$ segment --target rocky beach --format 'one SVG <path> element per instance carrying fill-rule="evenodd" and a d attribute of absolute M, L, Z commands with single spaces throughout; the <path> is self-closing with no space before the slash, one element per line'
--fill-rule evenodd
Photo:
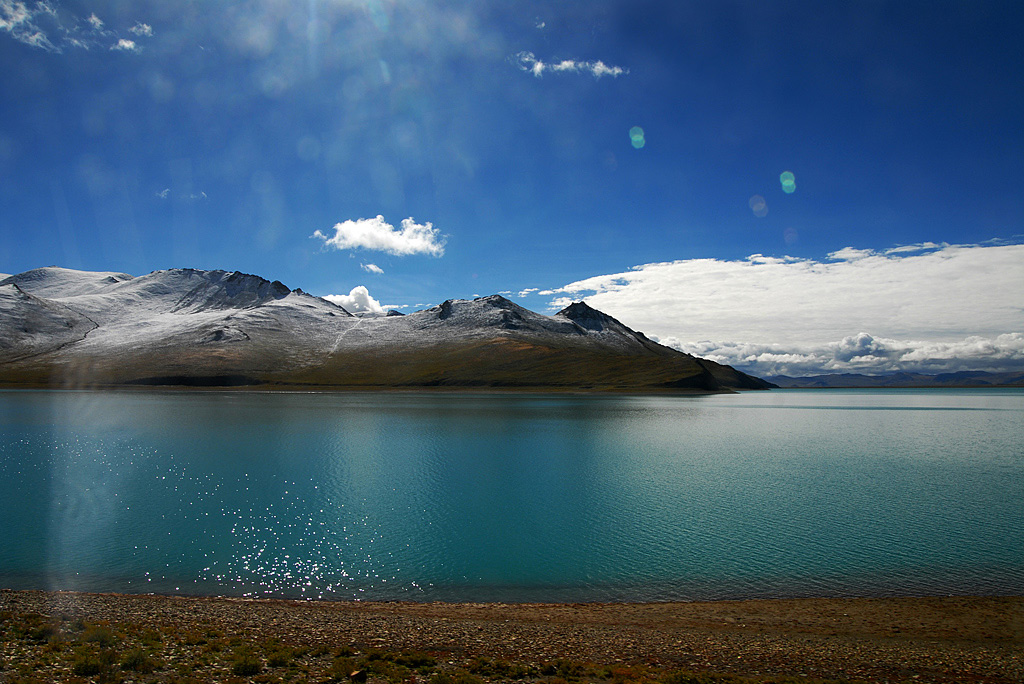
<path fill-rule="evenodd" d="M 1024 597 L 859 598 L 726 601 L 698 603 L 582 604 L 403 603 L 252 600 L 233 598 L 98 594 L 4 590 L 0 595 L 0 682 L 97 681 L 148 682 L 300 682 L 349 681 L 463 684 L 504 681 L 563 682 L 730 682 L 735 681 L 1024 682 Z"/>

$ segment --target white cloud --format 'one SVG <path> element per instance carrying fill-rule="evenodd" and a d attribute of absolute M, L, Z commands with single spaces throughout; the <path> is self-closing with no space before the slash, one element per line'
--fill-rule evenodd
<path fill-rule="evenodd" d="M 360 285 L 353 288 L 348 295 L 327 295 L 322 298 L 341 306 L 351 313 L 355 314 L 364 313 L 368 313 L 381 314 L 385 313 L 385 308 L 381 306 L 380 302 L 372 297 L 365 286 Z"/>
<path fill-rule="evenodd" d="M 371 263 L 361 264 L 361 268 L 365 271 L 376 274 L 382 274 L 385 272 L 380 267 L 375 264 Z"/>
<path fill-rule="evenodd" d="M 166 188 L 163 190 L 155 193 L 155 196 L 161 199 L 165 199 L 169 196 L 170 192 L 170 188 Z"/>
<path fill-rule="evenodd" d="M 83 18 L 63 9 L 59 14 L 55 6 L 45 1 L 27 2 L 16 0 L 0 0 L 0 32 L 5 32 L 19 42 L 54 53 L 62 53 L 65 48 L 76 48 L 88 50 L 94 47 L 106 47 L 114 51 L 139 52 L 142 48 L 136 41 L 120 38 L 117 32 L 109 29 L 94 12 Z M 152 37 L 152 27 L 142 22 L 137 22 L 129 31 L 140 37 Z"/>
<path fill-rule="evenodd" d="M 548 63 L 538 60 L 533 52 L 523 51 L 514 56 L 513 61 L 521 70 L 531 73 L 536 77 L 541 77 L 547 71 L 553 72 L 590 73 L 596 78 L 604 76 L 611 76 L 616 77 L 628 73 L 628 70 L 617 66 L 608 66 L 602 61 L 584 61 L 567 59 Z"/>
<path fill-rule="evenodd" d="M 585 298 L 590 305 L 686 351 L 767 373 L 769 368 L 888 369 L 929 366 L 935 358 L 946 369 L 965 363 L 1014 364 L 1017 338 L 1024 328 L 1024 244 L 946 245 L 927 243 L 881 251 L 847 248 L 830 254 L 827 261 L 755 255 L 743 260 L 698 259 L 641 265 L 622 273 L 598 276 L 541 292 L 545 296 L 564 295 L 551 300 L 552 309 L 562 308 L 573 299 Z M 872 332 L 864 338 L 859 331 Z"/>
<path fill-rule="evenodd" d="M 340 250 L 360 248 L 379 251 L 395 255 L 427 254 L 440 257 L 444 254 L 444 238 L 431 223 L 416 224 L 412 218 L 402 219 L 400 231 L 386 221 L 379 215 L 372 219 L 347 220 L 334 226 L 334 235 L 330 237 L 319 230 L 311 236 L 323 240 L 326 246 Z"/>
<path fill-rule="evenodd" d="M 9 0 L 2 0 L 0 3 L 0 30 L 11 31 L 24 24 L 30 20 L 31 15 L 27 7 L 24 2 L 12 2 Z"/>
<path fill-rule="evenodd" d="M 539 291 L 539 288 L 524 288 L 517 293 L 517 297 L 524 298 L 532 293 Z"/>
<path fill-rule="evenodd" d="M 134 41 L 128 39 L 120 38 L 115 45 L 110 46 L 110 50 L 133 52 L 137 52 L 139 49 Z"/>
<path fill-rule="evenodd" d="M 876 337 L 863 332 L 831 343 L 816 345 L 770 345 L 754 343 L 720 342 L 681 342 L 674 338 L 662 338 L 659 342 L 697 356 L 736 367 L 759 376 L 781 375 L 800 376 L 828 373 L 849 373 L 878 374 L 897 371 L 933 374 L 966 370 L 999 371 L 1024 370 L 1024 333 L 1007 333 L 993 337 L 973 336 L 951 342 L 900 340 Z"/>
<path fill-rule="evenodd" d="M 0 0 L 0 30 L 8 33 L 16 40 L 25 44 L 52 52 L 60 52 L 59 48 L 50 40 L 45 31 L 40 28 L 37 23 L 37 17 L 45 18 L 53 17 L 54 13 L 52 8 L 45 3 L 36 3 L 30 8 L 28 3 L 10 0 Z"/>

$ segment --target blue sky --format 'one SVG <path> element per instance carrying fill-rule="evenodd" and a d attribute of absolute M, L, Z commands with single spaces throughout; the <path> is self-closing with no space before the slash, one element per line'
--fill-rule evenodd
<path fill-rule="evenodd" d="M 444 300 L 501 292 L 539 312 L 580 297 L 659 339 L 757 372 L 1024 367 L 1024 49 L 1024 5 L 1014 2 L 395 2 L 384 0 L 205 2 L 0 2 L 0 272 L 13 273 L 44 265 L 138 273 L 177 266 L 248 271 L 320 295 L 354 296 L 409 311 Z M 796 188 L 779 182 L 788 170 Z"/>

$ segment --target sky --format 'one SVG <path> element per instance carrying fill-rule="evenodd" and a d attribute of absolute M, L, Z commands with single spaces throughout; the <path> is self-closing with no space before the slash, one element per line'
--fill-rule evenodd
<path fill-rule="evenodd" d="M 250 272 L 364 311 L 390 307 L 406 313 L 448 300 L 500 293 L 541 314 L 581 299 L 666 344 L 761 375 L 891 371 L 1024 370 L 1024 6 L 1018 2 L 773 2 L 603 1 L 578 2 L 331 0 L 212 2 L 0 2 L 0 273 L 15 273 L 46 265 L 139 275 L 172 266 Z"/>

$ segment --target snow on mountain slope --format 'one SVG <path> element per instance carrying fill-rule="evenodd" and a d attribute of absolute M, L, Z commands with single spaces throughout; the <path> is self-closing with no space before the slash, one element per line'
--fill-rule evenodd
<path fill-rule="evenodd" d="M 134 278 L 128 274 L 112 272 L 95 272 L 81 271 L 56 267 L 44 267 L 5 277 L 1 284 L 12 282 L 18 285 L 21 289 L 38 297 L 48 298 L 61 297 L 72 297 L 99 292 L 109 289 L 110 286 Z"/>
<path fill-rule="evenodd" d="M 0 283 L 0 311 L 4 314 L 0 337 L 0 362 L 11 361 L 59 349 L 69 344 L 83 340 L 87 334 L 97 328 L 95 322 L 58 303 L 41 299 L 25 292 L 12 282 Z"/>
<path fill-rule="evenodd" d="M 189 384 L 196 380 L 215 385 L 218 377 L 237 382 L 342 386 L 480 385 L 484 386 L 633 387 L 655 386 L 709 389 L 750 386 L 749 377 L 664 347 L 580 302 L 551 317 L 537 314 L 497 295 L 470 300 L 449 300 L 435 307 L 403 316 L 359 317 L 328 301 L 256 276 L 236 272 L 171 269 L 136 277 L 117 273 L 91 273 L 50 267 L 22 273 L 0 281 L 0 382 L 47 384 L 119 384 L 135 382 Z"/>

